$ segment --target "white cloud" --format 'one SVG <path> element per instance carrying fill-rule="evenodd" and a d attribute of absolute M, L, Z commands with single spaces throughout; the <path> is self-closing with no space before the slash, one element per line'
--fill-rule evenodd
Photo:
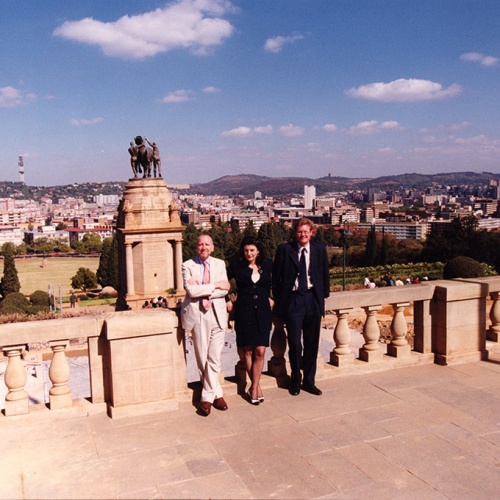
<path fill-rule="evenodd" d="M 214 94 L 219 92 L 220 90 L 217 88 L 213 86 L 209 86 L 202 89 L 202 92 L 209 94 Z"/>
<path fill-rule="evenodd" d="M 287 125 L 281 126 L 279 130 L 281 135 L 287 137 L 295 137 L 303 135 L 305 130 L 301 127 L 295 126 L 293 124 L 289 124 Z"/>
<path fill-rule="evenodd" d="M 264 45 L 264 50 L 268 52 L 277 53 L 281 52 L 285 45 L 294 43 L 295 41 L 303 39 L 303 35 L 297 34 L 298 35 L 286 36 L 278 36 L 267 39 Z"/>
<path fill-rule="evenodd" d="M 460 56 L 460 59 L 464 61 L 475 62 L 479 63 L 479 64 L 487 67 L 496 66 L 499 60 L 499 58 L 493 56 L 489 56 L 479 53 L 472 52 L 470 53 L 465 53 Z"/>
<path fill-rule="evenodd" d="M 253 128 L 245 126 L 241 126 L 237 128 L 226 131 L 223 131 L 220 135 L 223 137 L 250 137 L 255 135 L 270 134 L 274 131 L 271 125 L 256 127 Z"/>
<path fill-rule="evenodd" d="M 178 48 L 185 48 L 198 55 L 205 55 L 214 47 L 220 45 L 234 33 L 234 27 L 222 17 L 237 10 L 228 0 L 179 0 L 152 11 L 132 16 L 124 16 L 113 22 L 104 22 L 90 18 L 85 18 L 78 21 L 67 21 L 53 31 L 53 35 L 86 44 L 98 46 L 105 55 L 127 59 L 143 59 Z"/>
<path fill-rule="evenodd" d="M 34 94 L 24 93 L 16 88 L 9 86 L 0 88 L 0 108 L 13 108 L 27 104 L 35 100 L 37 96 Z"/>
<path fill-rule="evenodd" d="M 273 131 L 273 129 L 271 125 L 267 125 L 267 126 L 256 127 L 252 130 L 257 134 L 271 134 Z"/>
<path fill-rule="evenodd" d="M 158 100 L 159 103 L 168 104 L 174 104 L 186 102 L 193 100 L 192 91 L 183 89 L 181 89 L 170 93 Z"/>
<path fill-rule="evenodd" d="M 326 132 L 333 132 L 337 131 L 338 127 L 334 124 L 325 124 L 324 126 L 323 124 L 322 130 Z"/>
<path fill-rule="evenodd" d="M 363 121 L 356 125 L 351 127 L 347 130 L 347 134 L 355 136 L 362 135 L 370 135 L 374 134 L 379 133 L 386 130 L 395 130 L 401 128 L 399 122 L 395 121 L 386 121 L 381 123 L 375 120 L 369 121 Z"/>
<path fill-rule="evenodd" d="M 346 94 L 352 97 L 384 102 L 411 102 L 441 99 L 455 96 L 461 93 L 462 89 L 459 84 L 453 84 L 445 90 L 441 84 L 427 80 L 415 79 L 399 79 L 388 83 L 376 82 L 347 90 Z"/>
<path fill-rule="evenodd" d="M 70 121 L 71 125 L 77 126 L 84 125 L 93 125 L 99 123 L 101 123 L 105 120 L 101 117 L 95 117 L 97 118 L 87 119 L 71 119 Z"/>

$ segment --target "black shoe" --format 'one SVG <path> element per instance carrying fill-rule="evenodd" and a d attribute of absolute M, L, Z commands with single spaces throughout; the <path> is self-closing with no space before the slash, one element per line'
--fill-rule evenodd
<path fill-rule="evenodd" d="M 291 386 L 289 390 L 289 392 L 292 396 L 296 396 L 300 394 L 300 388 L 297 386 Z"/>
<path fill-rule="evenodd" d="M 322 395 L 322 391 L 315 385 L 314 384 L 312 385 L 303 385 L 303 390 L 312 394 L 315 395 L 319 396 Z"/>

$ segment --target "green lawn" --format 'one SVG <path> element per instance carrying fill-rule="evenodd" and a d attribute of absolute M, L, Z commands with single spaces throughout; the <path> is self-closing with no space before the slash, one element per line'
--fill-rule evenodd
<path fill-rule="evenodd" d="M 71 288 L 71 279 L 76 273 L 79 267 L 87 268 L 96 273 L 99 262 L 99 257 L 50 257 L 45 259 L 39 258 L 16 258 L 15 263 L 21 285 L 21 292 L 25 295 L 29 295 L 36 290 L 40 290 L 47 291 L 49 284 L 58 296 L 60 285 L 62 296 L 69 295 Z M 3 275 L 3 266 L 0 271 Z"/>

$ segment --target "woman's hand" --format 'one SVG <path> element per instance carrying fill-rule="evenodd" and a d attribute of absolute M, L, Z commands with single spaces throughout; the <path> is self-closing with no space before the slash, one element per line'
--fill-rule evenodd
<path fill-rule="evenodd" d="M 274 305 L 274 300 L 271 298 L 269 298 L 270 308 L 273 309 Z"/>
<path fill-rule="evenodd" d="M 234 307 L 233 303 L 232 301 L 228 301 L 227 303 L 226 301 L 226 308 L 228 313 L 231 313 L 233 311 Z"/>

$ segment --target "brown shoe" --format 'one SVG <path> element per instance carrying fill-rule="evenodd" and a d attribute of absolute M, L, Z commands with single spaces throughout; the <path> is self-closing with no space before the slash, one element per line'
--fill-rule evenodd
<path fill-rule="evenodd" d="M 199 411 L 201 415 L 207 416 L 210 414 L 211 410 L 212 403 L 206 401 L 202 401 L 199 406 Z"/>
<path fill-rule="evenodd" d="M 217 410 L 224 411 L 228 410 L 228 406 L 223 397 L 221 397 L 214 400 L 213 405 Z"/>

